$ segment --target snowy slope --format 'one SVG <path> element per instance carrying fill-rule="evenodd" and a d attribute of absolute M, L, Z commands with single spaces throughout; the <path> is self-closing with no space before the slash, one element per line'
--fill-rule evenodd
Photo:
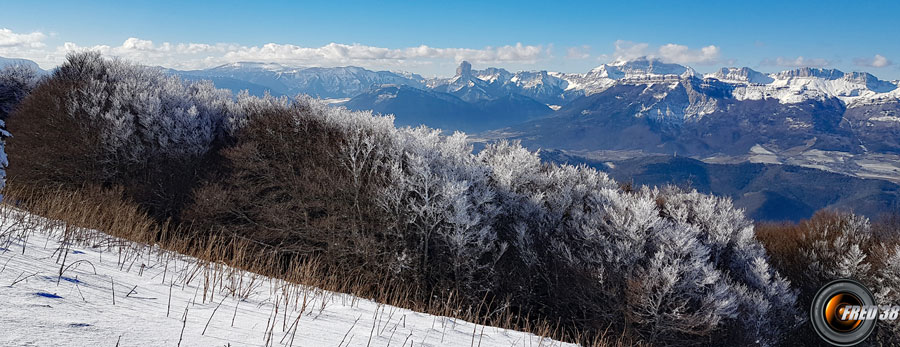
<path fill-rule="evenodd" d="M 563 344 L 524 333 L 478 325 L 455 319 L 418 313 L 349 296 L 288 283 L 221 266 L 204 266 L 192 258 L 113 238 L 103 233 L 88 231 L 89 237 L 77 242 L 63 242 L 63 229 L 40 230 L 32 227 L 44 219 L 0 207 L 0 257 L 0 328 L 0 346 L 262 346 L 266 345 L 321 346 L 499 346 L 559 346 Z M 240 288 L 234 295 L 228 288 Z"/>

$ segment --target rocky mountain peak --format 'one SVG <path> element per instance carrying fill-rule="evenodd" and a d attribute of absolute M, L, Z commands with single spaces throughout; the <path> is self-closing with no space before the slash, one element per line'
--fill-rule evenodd
<path fill-rule="evenodd" d="M 459 76 L 471 76 L 472 69 L 472 65 L 467 61 L 462 61 L 458 67 L 456 71 L 456 75 Z"/>
<path fill-rule="evenodd" d="M 726 67 L 728 68 L 723 68 L 705 76 L 728 82 L 750 83 L 759 84 L 767 84 L 772 82 L 775 80 L 767 75 L 747 67 L 743 67 L 739 68 L 735 67 Z"/>
<path fill-rule="evenodd" d="M 802 67 L 795 69 L 781 72 L 777 74 L 777 78 L 784 79 L 800 77 L 809 78 L 820 78 L 828 80 L 835 80 L 844 76 L 843 72 L 836 69 L 832 69 L 808 67 Z"/>

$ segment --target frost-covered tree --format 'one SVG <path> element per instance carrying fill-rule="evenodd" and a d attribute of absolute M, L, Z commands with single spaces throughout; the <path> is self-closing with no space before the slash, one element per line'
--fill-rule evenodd
<path fill-rule="evenodd" d="M 105 59 L 95 52 L 71 53 L 65 62 L 34 89 L 34 97 L 26 98 L 9 119 L 9 128 L 16 136 L 10 140 L 10 159 L 18 163 L 9 170 L 27 184 L 60 185 L 72 188 L 87 185 L 122 185 L 129 195 L 161 218 L 167 218 L 177 214 L 206 165 L 216 143 L 223 134 L 230 104 L 233 100 L 229 92 L 214 88 L 211 82 L 188 82 L 155 68 L 146 67 L 115 59 Z"/>
<path fill-rule="evenodd" d="M 626 329 L 633 329 L 650 340 L 676 344 L 696 343 L 711 344 L 719 338 L 727 337 L 729 342 L 776 344 L 785 330 L 772 327 L 791 327 L 800 321 L 794 307 L 795 297 L 787 282 L 768 266 L 764 250 L 753 236 L 753 225 L 728 200 L 675 189 L 624 191 L 604 174 L 588 167 L 541 165 L 537 156 L 515 144 L 499 143 L 487 146 L 478 156 L 492 169 L 492 180 L 497 185 L 503 212 L 499 219 L 515 247 L 510 250 L 539 273 L 555 273 L 557 278 L 536 277 L 549 283 L 548 287 L 559 295 L 558 300 L 566 300 L 566 296 L 575 296 L 568 305 L 586 309 L 580 314 L 609 323 L 618 321 L 624 312 Z"/>
<path fill-rule="evenodd" d="M 687 192 L 672 188 L 661 191 L 656 199 L 661 203 L 661 214 L 668 220 L 681 224 L 690 224 L 699 229 L 696 237 L 702 247 L 707 248 L 707 258 L 716 272 L 715 276 L 729 285 L 722 291 L 713 295 L 724 317 L 733 317 L 730 322 L 723 322 L 736 332 L 728 335 L 763 344 L 772 344 L 784 338 L 784 334 L 803 322 L 796 309 L 797 296 L 785 279 L 769 266 L 765 248 L 755 239 L 753 223 L 745 218 L 742 211 L 734 207 L 729 199 L 700 194 L 695 191 Z M 780 329 L 772 329 L 776 324 Z"/>
<path fill-rule="evenodd" d="M 6 174 L 6 169 L 8 166 L 8 162 L 5 149 L 5 140 L 11 135 L 6 131 L 5 121 L 9 115 L 14 109 L 31 91 L 36 85 L 40 78 L 39 72 L 29 65 L 11 65 L 0 69 L 0 190 L 5 186 Z"/>
<path fill-rule="evenodd" d="M 59 67 L 56 77 L 77 82 L 70 91 L 67 100 L 67 110 L 70 115 L 78 115 L 84 121 L 95 121 L 101 129 L 103 150 L 107 161 L 118 166 L 144 164 L 148 157 L 195 157 L 208 152 L 224 121 L 226 104 L 232 101 L 228 92 L 214 87 L 211 82 L 186 82 L 159 69 L 145 67 L 115 59 L 105 59 L 96 53 L 76 53 L 69 56 L 68 61 Z"/>
<path fill-rule="evenodd" d="M 416 244 L 414 252 L 404 253 L 412 261 L 419 274 L 435 284 L 452 284 L 457 290 L 466 289 L 481 291 L 488 289 L 493 267 L 506 245 L 497 242 L 497 236 L 492 225 L 496 209 L 495 197 L 489 184 L 487 167 L 478 164 L 464 133 L 456 133 L 450 136 L 442 136 L 438 130 L 420 127 L 401 129 L 396 135 L 397 162 L 392 166 L 391 175 L 393 184 L 382 193 L 382 204 L 389 213 L 395 214 L 401 223 L 396 226 Z M 443 278 L 449 278 L 449 282 L 444 282 Z"/>
<path fill-rule="evenodd" d="M 879 223 L 879 233 L 874 232 L 872 223 L 865 217 L 846 212 L 820 211 L 811 218 L 796 225 L 778 226 L 765 226 L 760 234 L 777 266 L 795 285 L 799 291 L 802 302 L 810 302 L 818 289 L 826 283 L 837 279 L 848 278 L 860 281 L 872 291 L 880 305 L 900 305 L 900 244 L 897 237 L 897 224 Z M 893 323 L 880 321 L 876 333 L 876 338 L 881 344 L 894 345 L 900 341 L 900 332 Z"/>
<path fill-rule="evenodd" d="M 891 305 L 900 306 L 900 243 L 895 240 L 892 242 L 884 242 L 878 245 L 874 251 L 875 268 L 877 269 L 876 275 L 872 278 L 874 282 L 874 294 L 878 303 L 882 305 Z M 900 343 L 900 325 L 895 321 L 879 321 L 877 336 L 878 339 L 885 344 L 894 345 Z M 900 230 L 894 230 L 894 232 L 900 232 Z"/>
<path fill-rule="evenodd" d="M 11 65 L 0 69 L 0 120 L 5 120 L 13 110 L 37 84 L 40 78 L 40 73 L 32 67 L 28 65 Z"/>

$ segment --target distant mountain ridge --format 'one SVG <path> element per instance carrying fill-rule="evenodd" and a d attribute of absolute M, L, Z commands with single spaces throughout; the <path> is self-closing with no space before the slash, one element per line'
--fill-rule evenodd
<path fill-rule="evenodd" d="M 8 66 L 17 65 L 22 65 L 30 67 L 41 73 L 45 73 L 46 71 L 40 68 L 38 64 L 33 61 L 25 59 L 13 58 L 8 58 L 0 57 L 0 69 L 4 68 Z"/>
<path fill-rule="evenodd" d="M 463 61 L 452 78 L 425 78 L 420 75 L 405 72 L 375 71 L 353 66 L 337 67 L 291 67 L 275 63 L 253 62 L 237 62 L 200 70 L 167 70 L 194 79 L 201 78 L 230 82 L 228 88 L 235 89 L 246 83 L 250 90 L 257 90 L 261 87 L 276 95 L 292 95 L 301 93 L 323 98 L 351 98 L 386 85 L 403 85 L 453 94 L 469 102 L 494 99 L 511 94 L 519 94 L 550 105 L 563 105 L 582 96 L 596 94 L 616 85 L 674 82 L 687 79 L 714 80 L 728 84 L 734 91 L 728 96 L 741 100 L 760 100 L 775 99 L 785 103 L 797 103 L 812 99 L 839 98 L 844 104 L 877 102 L 900 99 L 899 81 L 885 81 L 865 72 L 844 72 L 834 69 L 804 67 L 773 73 L 763 73 L 747 67 L 726 67 L 703 75 L 690 67 L 661 61 L 653 58 L 641 57 L 600 65 L 585 73 L 565 73 L 545 71 L 525 71 L 511 72 L 501 68 L 491 67 L 481 70 L 473 69 L 470 63 Z M 12 64 L 24 64 L 39 68 L 34 62 L 24 59 L 0 58 L 0 66 Z"/>
<path fill-rule="evenodd" d="M 214 79 L 219 78 L 227 78 L 246 82 L 267 88 L 270 93 L 278 95 L 287 95 L 306 94 L 321 98 L 350 98 L 386 84 L 407 85 L 421 88 L 424 84 L 424 80 L 421 76 L 413 74 L 403 74 L 386 71 L 373 71 L 353 66 L 331 68 L 309 67 L 287 67 L 279 64 L 269 63 L 240 62 L 218 66 L 210 69 L 187 71 L 171 71 L 174 73 L 185 76 Z"/>
<path fill-rule="evenodd" d="M 555 113 L 555 117 L 529 125 L 516 126 L 510 131 L 541 145 L 562 148 L 573 145 L 553 140 L 567 128 L 582 133 L 596 127 L 598 131 L 643 127 L 656 139 L 636 149 L 668 153 L 680 150 L 687 154 L 747 152 L 754 144 L 770 144 L 774 148 L 793 148 L 815 139 L 818 149 L 860 153 L 872 151 L 900 153 L 900 143 L 896 139 L 900 132 L 900 91 L 895 83 L 880 80 L 868 73 L 845 73 L 832 69 L 804 68 L 766 75 L 748 68 L 724 69 L 701 77 L 689 68 L 681 69 L 670 65 L 658 69 L 650 61 L 640 61 L 632 64 L 641 68 L 611 69 L 604 65 L 588 74 L 596 77 L 585 90 L 585 96 L 567 104 Z M 613 149 L 605 145 L 592 146 L 579 138 L 579 149 Z M 564 142 L 572 141 L 571 135 L 562 137 Z M 619 77 L 616 81 L 607 75 Z"/>
<path fill-rule="evenodd" d="M 292 95 L 301 93 L 323 98 L 351 98 L 386 85 L 403 85 L 455 95 L 468 102 L 494 99 L 511 94 L 519 94 L 549 105 L 564 105 L 578 98 L 602 92 L 616 85 L 637 84 L 673 83 L 688 79 L 726 83 L 731 91 L 727 96 L 739 100 L 764 100 L 773 99 L 783 103 L 799 103 L 809 100 L 839 99 L 843 104 L 879 102 L 883 100 L 900 98 L 897 81 L 885 81 L 865 72 L 844 72 L 834 69 L 804 67 L 775 73 L 762 73 L 747 67 L 726 67 L 704 75 L 689 67 L 644 57 L 601 65 L 583 74 L 540 71 L 527 71 L 511 72 L 501 68 L 473 69 L 470 63 L 463 61 L 452 78 L 427 78 L 406 72 L 373 71 L 357 67 L 289 67 L 273 63 L 239 62 L 202 70 L 184 71 L 172 71 L 182 75 L 214 79 L 228 78 L 268 88 L 271 93 L 279 95 Z"/>

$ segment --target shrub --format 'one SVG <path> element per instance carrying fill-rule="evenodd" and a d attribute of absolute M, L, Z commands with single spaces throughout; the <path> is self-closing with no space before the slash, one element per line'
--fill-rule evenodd
<path fill-rule="evenodd" d="M 479 155 L 490 166 L 503 203 L 499 227 L 512 244 L 510 251 L 529 269 L 515 273 L 541 285 L 532 288 L 532 305 L 558 303 L 547 307 L 556 316 L 585 321 L 596 330 L 610 324 L 619 324 L 649 340 L 669 344 L 714 344 L 721 340 L 731 344 L 758 343 L 768 345 L 779 342 L 784 321 L 790 326 L 800 321 L 794 308 L 794 296 L 785 280 L 768 266 L 763 247 L 754 239 L 753 226 L 729 200 L 671 188 L 661 190 L 645 188 L 629 192 L 620 190 L 615 182 L 596 170 L 585 167 L 542 165 L 536 154 L 527 152 L 517 145 L 502 143 L 489 146 Z"/>
<path fill-rule="evenodd" d="M 15 108 L 35 86 L 38 82 L 40 78 L 39 72 L 26 65 L 12 65 L 0 69 L 0 121 L 5 121 L 8 116 Z"/>
<path fill-rule="evenodd" d="M 439 131 L 420 127 L 403 129 L 396 134 L 397 152 L 389 157 L 394 158 L 390 177 L 392 184 L 383 191 L 380 200 L 396 221 L 394 228 L 399 235 L 411 235 L 406 242 L 412 248 L 403 255 L 408 267 L 415 269 L 430 291 L 435 288 L 455 290 L 473 300 L 478 300 L 494 287 L 494 265 L 505 250 L 506 244 L 499 242 L 493 224 L 499 204 L 489 183 L 488 168 L 478 163 L 464 134 L 456 133 L 450 136 L 441 136 Z"/>
<path fill-rule="evenodd" d="M 0 69 L 0 190 L 5 186 L 6 173 L 6 169 L 8 165 L 5 148 L 5 139 L 9 137 L 9 133 L 6 131 L 5 122 L 8 116 L 34 87 L 39 79 L 39 73 L 32 67 L 25 65 L 12 65 Z"/>
<path fill-rule="evenodd" d="M 65 62 L 48 78 L 39 84 L 10 117 L 9 130 L 17 135 L 9 143 L 10 158 L 15 164 L 10 172 L 22 184 L 74 187 L 94 184 L 125 187 L 129 195 L 157 216 L 163 218 L 176 215 L 208 160 L 207 156 L 222 133 L 230 96 L 227 92 L 215 89 L 210 82 L 188 83 L 160 71 L 116 60 L 105 60 L 97 53 L 71 53 Z"/>
<path fill-rule="evenodd" d="M 243 113 L 247 116 L 234 131 L 234 144 L 221 151 L 227 165 L 222 179 L 199 188 L 195 193 L 194 204 L 185 215 L 190 222 L 202 228 L 221 228 L 258 241 L 279 246 L 307 255 L 328 254 L 329 261 L 344 271 L 362 272 L 369 276 L 389 276 L 417 280 L 423 292 L 461 290 L 471 299 L 489 288 L 491 257 L 486 254 L 497 246 L 490 227 L 493 196 L 487 182 L 487 171 L 475 163 L 475 157 L 463 134 L 447 137 L 427 128 L 395 129 L 390 117 L 376 117 L 368 113 L 332 109 L 310 99 L 300 98 L 292 101 L 248 102 Z"/>
<path fill-rule="evenodd" d="M 348 134 L 334 122 L 330 122 L 308 107 L 298 103 L 290 106 L 276 102 L 249 111 L 240 128 L 234 132 L 234 144 L 221 151 L 226 164 L 221 178 L 196 189 L 194 202 L 185 214 L 185 220 L 202 229 L 219 229 L 306 256 L 327 254 L 334 264 L 344 264 L 346 269 L 352 266 L 382 264 L 384 259 L 363 261 L 359 257 L 373 258 L 379 254 L 369 243 L 381 238 L 380 221 L 373 200 L 373 191 L 385 184 L 378 157 L 370 152 L 355 156 L 348 155 Z M 371 134 L 358 135 L 369 139 Z M 373 129 L 359 129 L 369 132 Z"/>
<path fill-rule="evenodd" d="M 811 219 L 795 224 L 764 224 L 759 227 L 758 236 L 766 247 L 775 267 L 791 281 L 799 291 L 799 302 L 804 306 L 809 305 L 819 288 L 832 280 L 844 278 L 854 279 L 866 285 L 874 294 L 878 303 L 882 305 L 900 305 L 900 243 L 897 238 L 898 228 L 893 217 L 886 218 L 874 226 L 867 218 L 850 213 L 830 211 L 819 211 Z M 875 338 L 882 343 L 892 345 L 900 342 L 900 331 L 894 323 L 879 322 Z M 811 327 L 807 326 L 796 335 L 814 339 Z"/>

